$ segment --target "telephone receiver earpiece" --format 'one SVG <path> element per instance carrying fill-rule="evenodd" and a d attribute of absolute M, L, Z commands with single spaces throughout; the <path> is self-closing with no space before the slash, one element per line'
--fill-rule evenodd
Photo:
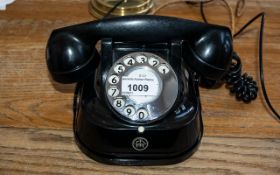
<path fill-rule="evenodd" d="M 205 78 L 212 80 L 218 80 L 222 79 L 227 72 L 232 61 L 232 38 L 230 32 L 222 32 L 219 30 L 209 30 L 208 32 L 202 33 L 198 33 L 198 35 L 190 38 L 186 41 L 189 41 L 185 44 L 185 48 L 189 48 L 187 51 L 183 52 L 183 56 L 190 67 Z"/>
<path fill-rule="evenodd" d="M 227 70 L 231 62 L 232 44 L 231 31 L 226 27 L 206 24 L 199 22 L 171 17 L 155 16 L 151 16 L 147 15 L 143 16 L 132 16 L 118 17 L 90 22 L 82 24 L 61 28 L 53 31 L 48 41 L 46 54 L 48 68 L 53 78 L 57 81 L 63 83 L 71 83 L 81 81 L 90 75 L 98 65 L 99 60 L 99 56 L 95 48 L 97 41 L 103 38 L 111 38 L 115 41 L 123 41 L 146 42 L 150 43 L 155 42 L 165 42 L 175 40 L 181 40 L 185 41 L 185 45 L 183 52 L 185 62 L 194 70 L 207 78 L 216 80 L 221 78 Z"/>

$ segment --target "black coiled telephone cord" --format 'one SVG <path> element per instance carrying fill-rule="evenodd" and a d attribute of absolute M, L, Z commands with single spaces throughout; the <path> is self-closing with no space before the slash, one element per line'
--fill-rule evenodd
<path fill-rule="evenodd" d="M 246 73 L 242 74 L 242 66 L 240 58 L 235 51 L 234 53 L 233 51 L 232 62 L 229 71 L 224 78 L 225 84 L 226 82 L 226 87 L 230 89 L 230 93 L 235 94 L 235 95 L 238 100 L 242 100 L 247 103 L 255 99 L 256 99 L 257 95 L 258 89 L 256 81 L 252 80 L 254 79 Z"/>
<path fill-rule="evenodd" d="M 262 91 L 265 101 L 267 105 L 271 111 L 279 121 L 280 119 L 280 115 L 272 105 L 266 91 L 264 76 L 263 69 L 263 37 L 264 25 L 264 21 L 265 13 L 263 12 L 257 15 L 244 25 L 238 32 L 234 34 L 234 37 L 238 36 L 244 30 L 253 22 L 257 19 L 260 18 L 261 18 L 260 32 L 259 35 L 259 72 L 260 80 Z M 250 93 L 255 90 L 254 89 L 251 82 L 250 84 L 249 82 L 247 88 L 251 90 L 249 92 Z M 254 82 L 252 79 L 251 81 Z M 231 73 L 230 71 L 229 74 Z M 253 95 L 252 97 L 254 97 Z"/>

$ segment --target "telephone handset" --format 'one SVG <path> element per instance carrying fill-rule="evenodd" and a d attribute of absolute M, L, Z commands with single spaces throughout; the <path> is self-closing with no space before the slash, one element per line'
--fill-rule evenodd
<path fill-rule="evenodd" d="M 73 126 L 76 140 L 82 151 L 92 158 L 98 161 L 111 164 L 138 165 L 170 164 L 182 161 L 191 155 L 196 149 L 200 142 L 203 133 L 203 129 L 198 88 L 198 83 L 200 78 L 217 81 L 223 78 L 227 72 L 231 63 L 232 49 L 232 39 L 230 30 L 226 27 L 202 23 L 178 18 L 158 16 L 128 16 L 106 19 L 62 28 L 53 31 L 49 39 L 47 47 L 47 62 L 48 68 L 54 80 L 63 83 L 79 82 L 80 89 L 79 100 Z M 95 49 L 95 44 L 101 39 L 101 48 L 99 52 Z"/>

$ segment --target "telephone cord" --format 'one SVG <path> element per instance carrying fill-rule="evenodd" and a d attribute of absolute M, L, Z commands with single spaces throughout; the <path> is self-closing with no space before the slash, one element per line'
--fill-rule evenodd
<path fill-rule="evenodd" d="M 252 100 L 256 99 L 257 88 L 256 83 L 252 78 L 245 73 L 241 76 L 241 70 L 237 73 L 230 70 L 228 74 L 227 74 L 225 78 L 226 82 L 230 88 L 231 93 L 235 93 L 237 98 L 237 99 L 241 99 L 245 102 L 248 102 Z M 240 35 L 243 31 L 255 21 L 260 18 L 261 18 L 260 30 L 259 35 L 259 73 L 262 92 L 266 103 L 270 111 L 274 114 L 275 118 L 279 120 L 280 122 L 280 116 L 279 114 L 273 106 L 268 96 L 265 84 L 263 68 L 263 45 L 264 21 L 265 13 L 261 12 L 251 19 L 244 25 L 235 33 L 233 35 L 234 39 L 235 38 Z M 208 23 L 203 10 L 203 3 L 200 3 L 200 9 L 201 15 L 205 23 Z M 233 60 L 239 59 L 240 60 L 239 56 L 234 52 L 233 55 Z M 235 63 L 233 61 L 231 65 L 232 67 Z M 236 3 L 239 4 L 240 0 Z M 238 15 L 237 12 L 236 10 L 236 15 Z M 240 70 L 241 68 L 241 63 L 240 65 Z"/>

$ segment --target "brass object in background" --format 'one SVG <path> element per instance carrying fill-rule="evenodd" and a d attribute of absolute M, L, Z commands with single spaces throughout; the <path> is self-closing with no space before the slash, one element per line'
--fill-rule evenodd
<path fill-rule="evenodd" d="M 153 0 L 125 0 L 110 14 L 113 16 L 123 16 L 130 15 L 145 14 L 149 12 L 149 11 L 153 6 L 154 5 Z M 103 18 L 116 4 L 120 2 L 120 0 L 90 0 L 89 7 L 89 12 L 94 16 L 98 18 Z"/>

